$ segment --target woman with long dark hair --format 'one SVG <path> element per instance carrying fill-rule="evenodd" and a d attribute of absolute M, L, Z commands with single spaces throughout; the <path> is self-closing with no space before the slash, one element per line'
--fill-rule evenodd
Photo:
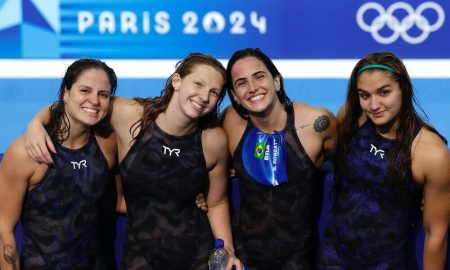
<path fill-rule="evenodd" d="M 432 127 L 426 123 L 416 111 L 419 107 L 415 100 L 412 83 L 403 62 L 394 54 L 387 52 L 369 54 L 358 62 L 353 70 L 349 81 L 346 102 L 339 114 L 338 139 L 335 163 L 335 176 L 334 205 L 328 221 L 320 254 L 319 269 L 417 269 L 413 233 L 416 229 L 422 215 L 425 232 L 424 257 L 424 269 L 444 269 L 445 259 L 447 251 L 447 232 L 450 220 L 450 154 L 446 145 L 447 141 Z M 421 212 L 422 194 L 423 196 L 423 212 Z"/>
<path fill-rule="evenodd" d="M 233 158 L 233 167 L 239 180 L 239 185 L 241 200 L 237 224 L 234 232 L 239 259 L 251 269 L 313 269 L 317 245 L 316 225 L 321 197 L 321 181 L 319 168 L 327 156 L 334 148 L 336 123 L 333 115 L 325 109 L 311 106 L 300 102 L 291 102 L 285 92 L 282 76 L 270 58 L 256 47 L 235 51 L 229 61 L 227 68 L 227 90 L 233 105 L 225 112 L 224 126 L 229 139 L 229 151 Z"/>
<path fill-rule="evenodd" d="M 117 150 L 115 134 L 101 128 L 99 124 L 108 114 L 111 97 L 115 92 L 117 81 L 114 71 L 103 62 L 95 59 L 80 59 L 71 64 L 66 71 L 59 90 L 59 99 L 46 111 L 51 115 L 45 128 L 58 153 L 53 156 L 54 163 L 50 165 L 35 162 L 27 155 L 25 139 L 23 136 L 15 140 L 9 147 L 0 164 L 0 269 L 111 269 L 102 248 L 100 211 L 102 207 L 102 199 L 112 182 L 110 170 L 116 162 Z M 20 263 L 13 229 L 20 219 L 23 230 L 23 239 Z"/>

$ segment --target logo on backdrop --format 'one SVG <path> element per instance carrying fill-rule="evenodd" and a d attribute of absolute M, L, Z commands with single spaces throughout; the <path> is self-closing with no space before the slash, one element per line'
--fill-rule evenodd
<path fill-rule="evenodd" d="M 38 58 L 55 57 L 59 56 L 59 37 L 60 29 L 59 0 L 36 1 L 24 0 L 0 0 L 0 58 Z"/>
<path fill-rule="evenodd" d="M 373 2 L 369 2 L 362 5 L 358 10 L 356 16 L 357 23 L 362 30 L 369 32 L 378 43 L 385 44 L 390 44 L 396 41 L 400 37 L 406 42 L 412 44 L 419 44 L 425 41 L 432 32 L 439 30 L 444 23 L 445 19 L 445 13 L 442 7 L 437 3 L 428 1 L 421 4 L 415 9 L 409 4 L 405 2 L 397 2 L 392 4 L 385 11 L 384 7 L 377 3 Z M 379 14 L 370 23 L 366 22 L 364 18 L 366 14 L 369 10 L 374 10 Z M 436 19 L 430 22 L 430 20 L 424 14 L 425 10 L 427 14 L 431 11 L 436 14 Z M 393 33 L 389 36 L 385 36 L 380 33 L 387 26 Z M 393 14 L 397 11 L 403 11 L 408 14 L 401 19 Z M 418 35 L 411 35 L 410 33 L 413 27 L 417 27 L 421 33 Z"/>

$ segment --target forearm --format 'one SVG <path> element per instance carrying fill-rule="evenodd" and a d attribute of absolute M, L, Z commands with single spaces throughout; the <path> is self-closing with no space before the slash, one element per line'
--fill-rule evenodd
<path fill-rule="evenodd" d="M 20 269 L 20 262 L 18 252 L 16 246 L 16 242 L 14 234 L 15 233 L 10 231 L 8 232 L 0 232 L 0 246 L 1 250 L 0 263 L 0 269 L 5 270 Z"/>
<path fill-rule="evenodd" d="M 223 239 L 225 243 L 226 248 L 234 253 L 233 239 L 232 238 L 230 217 L 229 206 L 228 200 L 226 199 L 216 205 L 212 206 L 213 207 L 208 206 L 208 217 L 214 237 Z"/>
<path fill-rule="evenodd" d="M 446 260 L 447 250 L 447 235 L 444 237 L 435 237 L 426 234 L 425 239 L 424 245 L 423 266 L 423 270 L 440 270 L 444 269 Z"/>
<path fill-rule="evenodd" d="M 34 116 L 31 121 L 28 125 L 28 127 L 30 127 L 34 125 L 40 125 L 42 126 L 46 124 L 50 121 L 50 109 L 49 111 L 50 106 L 46 106 L 37 112 Z"/>

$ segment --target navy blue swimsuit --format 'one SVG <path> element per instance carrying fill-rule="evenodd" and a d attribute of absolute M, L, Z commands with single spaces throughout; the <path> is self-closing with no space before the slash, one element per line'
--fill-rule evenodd
<path fill-rule="evenodd" d="M 24 202 L 21 222 L 23 229 L 23 247 L 21 269 L 41 270 L 47 269 L 108 269 L 102 248 L 99 216 L 102 205 L 102 198 L 111 182 L 108 164 L 93 134 L 86 145 L 79 149 L 74 150 L 59 146 L 54 157 L 54 165 L 48 168 L 43 178 L 34 189 L 28 192 Z"/>
<path fill-rule="evenodd" d="M 283 131 L 287 152 L 287 173 L 288 181 L 276 186 L 263 185 L 252 178 L 246 170 L 242 160 L 242 155 L 255 155 L 255 153 L 243 153 L 243 144 L 247 135 L 255 127 L 249 120 L 243 136 L 233 156 L 234 167 L 238 178 L 241 198 L 241 202 L 239 214 L 239 223 L 234 229 L 234 234 L 238 255 L 242 262 L 252 270 L 261 269 L 313 269 L 317 239 L 316 223 L 320 197 L 320 184 L 319 171 L 306 153 L 297 135 L 294 123 L 294 112 L 291 105 L 288 110 L 288 120 Z"/>
<path fill-rule="evenodd" d="M 388 156 L 394 140 L 385 138 L 378 134 L 375 126 L 371 121 L 367 121 L 358 131 L 348 145 L 348 153 L 346 158 L 345 167 L 341 170 L 339 186 L 337 188 L 336 201 L 329 218 L 320 252 L 319 269 L 386 269 L 405 270 L 418 269 L 415 260 L 413 232 L 418 224 L 422 191 L 422 187 L 412 179 L 408 179 L 409 188 L 413 191 L 412 200 L 414 205 L 407 209 L 404 203 L 394 193 L 392 188 L 385 181 L 388 168 Z"/>

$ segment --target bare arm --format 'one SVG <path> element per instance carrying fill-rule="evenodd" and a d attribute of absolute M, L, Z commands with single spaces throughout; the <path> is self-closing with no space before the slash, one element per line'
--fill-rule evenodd
<path fill-rule="evenodd" d="M 425 234 L 423 266 L 423 270 L 439 269 L 443 269 L 446 262 L 448 230 L 450 222 L 450 152 L 444 143 L 435 135 L 429 136 L 431 132 L 427 131 L 421 136 L 423 137 L 418 144 L 415 155 L 416 160 L 413 159 L 413 172 L 424 179 L 424 195 L 423 218 Z"/>
<path fill-rule="evenodd" d="M 111 101 L 111 113 L 110 122 L 111 126 L 117 134 L 117 140 L 119 144 L 119 157 L 123 152 L 127 152 L 129 148 L 132 138 L 129 132 L 132 124 L 139 120 L 142 115 L 142 107 L 133 100 L 128 98 L 120 97 L 113 97 Z M 27 150 L 31 158 L 38 162 L 48 164 L 53 163 L 49 150 L 55 153 L 55 148 L 49 136 L 44 127 L 44 125 L 48 123 L 50 116 L 49 105 L 39 111 L 28 125 L 28 130 L 26 136 L 26 140 Z"/>
<path fill-rule="evenodd" d="M 227 192 L 228 184 L 228 163 L 227 138 L 223 129 L 219 128 L 203 131 L 203 141 L 205 156 L 207 161 L 209 182 L 210 184 L 207 198 L 208 212 L 208 218 L 215 238 L 219 238 L 223 239 L 225 243 L 225 248 L 229 251 L 230 259 L 227 269 L 231 269 L 234 264 L 237 270 L 241 270 L 242 266 L 239 260 L 235 257 L 231 229 L 230 212 Z"/>
<path fill-rule="evenodd" d="M 53 163 L 53 158 L 52 160 L 49 150 L 56 154 L 56 149 L 52 142 L 50 137 L 44 127 L 50 120 L 50 106 L 46 106 L 39 111 L 34 117 L 28 125 L 26 136 L 26 148 L 28 152 L 29 156 L 37 162 L 42 163 L 49 164 Z"/>
<path fill-rule="evenodd" d="M 0 261 L 0 268 L 4 270 L 15 269 L 20 269 L 18 252 L 16 246 L 16 241 L 14 233 L 14 229 L 19 220 L 24 197 L 27 191 L 29 181 L 37 164 L 29 158 L 25 150 L 25 144 L 23 138 L 19 138 L 9 147 L 0 164 L 0 246 L 1 250 Z"/>
<path fill-rule="evenodd" d="M 337 127 L 338 123 L 336 118 L 331 112 L 327 111 L 326 112 L 326 117 L 328 117 L 330 121 L 330 124 L 324 135 L 324 151 L 326 158 L 331 159 L 334 155 L 336 147 L 337 139 Z"/>

